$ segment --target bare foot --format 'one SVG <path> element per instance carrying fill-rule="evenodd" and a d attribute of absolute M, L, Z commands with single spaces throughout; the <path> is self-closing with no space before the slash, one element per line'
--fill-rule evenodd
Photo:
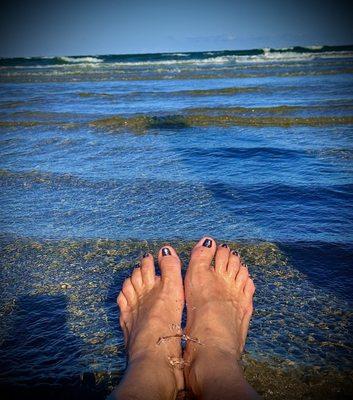
<path fill-rule="evenodd" d="M 186 334 L 199 340 L 200 344 L 191 341 L 187 343 L 184 358 L 188 365 L 185 372 L 186 383 L 196 396 L 213 399 L 220 398 L 224 399 L 237 397 L 242 399 L 256 397 L 256 393 L 246 382 L 237 361 L 240 357 L 244 347 L 250 320 L 253 310 L 253 295 L 255 291 L 255 287 L 246 267 L 241 264 L 240 258 L 236 252 L 231 252 L 227 245 L 216 246 L 216 242 L 210 238 L 203 238 L 193 249 L 185 281 L 185 292 L 187 308 L 187 317 Z M 211 265 L 214 258 L 214 266 Z"/>
<path fill-rule="evenodd" d="M 184 294 L 181 273 L 181 263 L 174 249 L 170 246 L 165 246 L 159 251 L 158 258 L 161 276 L 156 276 L 153 258 L 150 254 L 145 254 L 140 263 L 133 271 L 131 278 L 126 279 L 117 300 L 120 308 L 120 323 L 123 330 L 129 359 L 128 369 L 122 382 L 117 389 L 116 396 L 120 399 L 150 399 L 174 399 L 179 389 L 183 389 L 183 372 L 177 365 L 182 356 L 180 338 L 174 337 L 164 340 L 160 338 L 181 334 L 180 324 L 184 302 Z"/>

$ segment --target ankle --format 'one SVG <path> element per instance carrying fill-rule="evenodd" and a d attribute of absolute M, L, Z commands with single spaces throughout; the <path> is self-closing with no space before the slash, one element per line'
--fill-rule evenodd
<path fill-rule="evenodd" d="M 187 386 L 191 387 L 194 393 L 195 394 L 207 392 L 207 386 L 213 382 L 219 380 L 227 385 L 228 379 L 232 379 L 236 376 L 242 376 L 243 372 L 239 360 L 239 356 L 234 352 L 212 346 L 208 347 L 205 346 L 196 350 L 186 351 L 186 360 L 187 366 L 185 369 L 185 379 Z"/>
<path fill-rule="evenodd" d="M 140 353 L 129 360 L 128 366 L 122 381 L 116 390 L 115 394 L 115 398 L 150 399 L 149 393 L 158 393 L 161 399 L 175 398 L 178 390 L 183 388 L 180 384 L 180 376 L 181 370 L 177 371 L 171 364 L 169 359 L 165 354 L 157 353 L 146 352 Z M 137 381 L 140 384 L 136 385 Z"/>
<path fill-rule="evenodd" d="M 190 338 L 185 353 L 188 359 L 188 362 L 196 360 L 199 356 L 203 357 L 204 354 L 209 354 L 210 357 L 218 358 L 223 356 L 238 360 L 240 359 L 243 347 L 243 343 L 232 335 L 228 334 L 228 332 L 221 329 L 217 329 L 213 330 L 212 328 L 204 327 L 201 329 L 192 328 L 194 329 L 185 330 Z M 192 331 L 192 334 L 187 333 Z"/>

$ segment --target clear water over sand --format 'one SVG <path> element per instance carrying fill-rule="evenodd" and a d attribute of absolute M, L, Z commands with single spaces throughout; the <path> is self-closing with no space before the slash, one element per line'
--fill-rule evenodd
<path fill-rule="evenodd" d="M 352 369 L 351 314 L 353 279 L 352 267 L 353 249 L 352 209 L 353 199 L 353 54 L 350 48 L 317 50 L 303 49 L 282 52 L 268 51 L 248 54 L 208 53 L 176 55 L 113 56 L 43 59 L 0 60 L 0 154 L 1 206 L 0 221 L 2 265 L 1 270 L 1 318 L 0 379 L 2 385 L 38 382 L 79 385 L 79 395 L 83 397 L 82 384 L 98 388 L 99 378 L 107 391 L 106 376 L 122 374 L 125 362 L 121 334 L 118 329 L 115 297 L 124 278 L 140 255 L 147 249 L 154 251 L 166 240 L 180 249 L 185 264 L 193 242 L 206 233 L 241 250 L 257 283 L 256 309 L 247 348 L 249 358 L 283 370 L 295 368 L 344 373 Z"/>

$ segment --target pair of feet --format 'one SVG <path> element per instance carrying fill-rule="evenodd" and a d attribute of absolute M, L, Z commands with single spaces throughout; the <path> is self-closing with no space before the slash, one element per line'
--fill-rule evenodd
<path fill-rule="evenodd" d="M 117 300 L 120 308 L 120 323 L 124 334 L 129 360 L 127 371 L 115 394 L 118 399 L 174 399 L 180 390 L 187 388 L 197 397 L 208 399 L 247 398 L 253 398 L 257 395 L 245 380 L 238 362 L 243 350 L 253 309 L 253 297 L 255 287 L 246 267 L 242 262 L 237 252 L 233 251 L 226 245 L 217 245 L 213 238 L 205 237 L 199 241 L 193 249 L 184 284 L 181 273 L 181 262 L 175 250 L 170 246 L 163 247 L 158 254 L 158 260 L 161 276 L 156 275 L 153 257 L 146 252 L 138 267 L 134 269 L 130 278 L 126 279 Z M 181 319 L 185 301 L 187 306 L 187 321 L 184 338 L 187 340 L 184 355 L 181 346 Z"/>

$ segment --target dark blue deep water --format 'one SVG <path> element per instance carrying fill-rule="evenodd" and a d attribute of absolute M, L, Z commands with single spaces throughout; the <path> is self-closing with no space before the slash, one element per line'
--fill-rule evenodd
<path fill-rule="evenodd" d="M 72 376 L 94 372 L 123 372 L 124 354 L 114 301 L 119 286 L 144 248 L 154 249 L 161 241 L 170 241 L 181 248 L 207 234 L 243 246 L 257 283 L 257 309 L 249 339 L 248 352 L 254 359 L 270 361 L 273 357 L 300 365 L 348 369 L 352 367 L 351 316 L 353 274 L 353 47 L 270 49 L 243 52 L 216 52 L 143 55 L 0 59 L 0 226 L 2 255 L 1 286 L 0 382 L 7 384 L 31 384 L 44 381 L 50 386 L 59 381 L 69 383 Z"/>

